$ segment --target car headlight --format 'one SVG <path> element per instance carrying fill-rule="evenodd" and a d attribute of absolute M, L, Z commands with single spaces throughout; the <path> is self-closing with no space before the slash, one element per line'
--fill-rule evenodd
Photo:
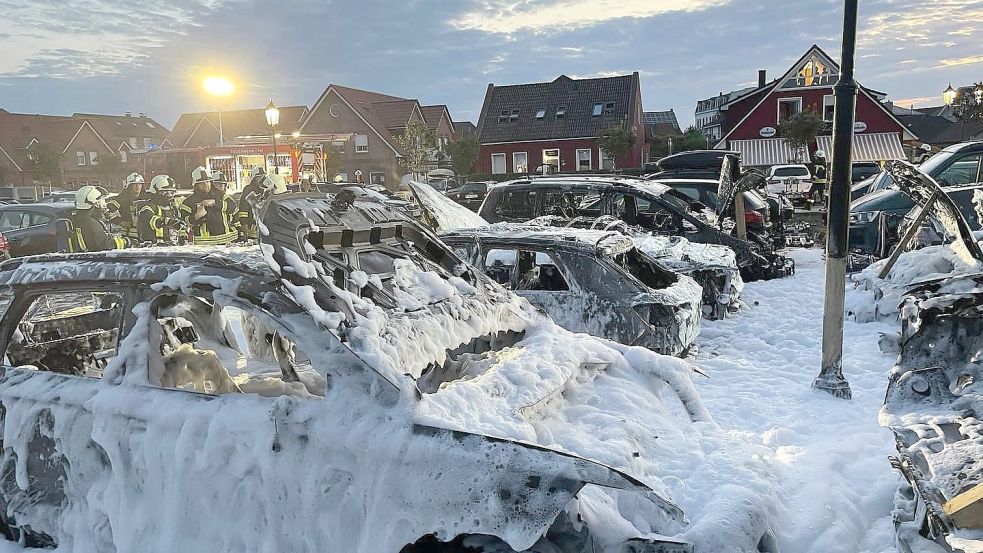
<path fill-rule="evenodd" d="M 850 217 L 850 224 L 859 224 L 868 223 L 878 218 L 880 211 L 868 211 L 864 212 L 851 213 Z"/>

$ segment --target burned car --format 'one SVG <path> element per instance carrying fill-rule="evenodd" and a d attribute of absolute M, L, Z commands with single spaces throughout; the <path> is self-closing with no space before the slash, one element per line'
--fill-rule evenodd
<path fill-rule="evenodd" d="M 686 356 L 699 331 L 703 290 L 693 279 L 666 269 L 635 247 L 631 239 L 617 232 L 554 228 L 502 223 L 487 227 L 442 233 L 441 240 L 472 265 L 543 310 L 555 321 L 568 330 L 587 333 L 632 345 L 640 345 L 659 353 Z"/>
<path fill-rule="evenodd" d="M 194 550 L 250 550 L 256 547 L 278 551 L 423 552 L 690 552 L 695 542 L 710 550 L 777 552 L 765 512 L 728 509 L 728 526 L 688 519 L 670 497 L 696 508 L 717 501 L 739 506 L 747 471 L 728 473 L 733 463 L 700 445 L 705 435 L 718 445 L 727 435 L 713 423 L 689 379 L 693 368 L 681 360 L 564 331 L 510 292 L 468 266 L 430 232 L 374 200 L 288 193 L 258 205 L 259 246 L 238 248 L 180 247 L 23 258 L 0 265 L 0 346 L 5 354 L 0 380 L 3 431 L 0 464 L 0 525 L 8 539 L 85 551 Z M 708 473 L 724 481 L 702 496 L 682 483 L 691 478 L 706 490 Z M 621 401 L 592 401 L 598 397 L 623 397 Z"/>
<path fill-rule="evenodd" d="M 524 222 L 543 216 L 552 215 L 568 219 L 610 216 L 623 221 L 630 226 L 660 235 L 681 236 L 692 242 L 724 245 L 734 250 L 744 280 L 754 280 L 788 275 L 787 259 L 776 254 L 769 244 L 759 244 L 740 239 L 716 227 L 719 219 L 716 214 L 700 205 L 695 207 L 692 201 L 683 194 L 665 185 L 637 179 L 594 176 L 573 177 L 546 177 L 512 181 L 490 189 L 479 213 L 488 222 Z"/>

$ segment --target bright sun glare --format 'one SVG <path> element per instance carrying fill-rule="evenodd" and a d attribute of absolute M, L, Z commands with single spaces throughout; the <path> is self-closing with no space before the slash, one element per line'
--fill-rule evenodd
<path fill-rule="evenodd" d="M 204 79 L 203 86 L 207 93 L 214 96 L 221 96 L 223 97 L 231 95 L 234 89 L 234 86 L 230 80 L 224 77 L 218 76 L 211 76 Z"/>

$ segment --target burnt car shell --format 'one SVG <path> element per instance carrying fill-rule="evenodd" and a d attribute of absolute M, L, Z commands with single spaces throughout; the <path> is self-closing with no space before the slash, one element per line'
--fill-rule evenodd
<path fill-rule="evenodd" d="M 516 224 L 498 224 L 487 227 L 443 233 L 441 239 L 477 268 L 542 309 L 563 327 L 575 332 L 585 332 L 630 345 L 639 345 L 663 354 L 685 356 L 699 331 L 702 290 L 694 280 L 661 267 L 657 262 L 635 248 L 631 239 L 618 232 L 555 228 Z M 530 267 L 522 267 L 524 260 Z"/>

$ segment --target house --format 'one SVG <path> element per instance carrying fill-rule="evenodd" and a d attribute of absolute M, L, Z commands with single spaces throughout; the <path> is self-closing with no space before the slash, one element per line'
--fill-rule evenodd
<path fill-rule="evenodd" d="M 198 148 L 218 146 L 234 143 L 237 138 L 259 136 L 270 140 L 271 131 L 266 119 L 265 108 L 255 109 L 235 110 L 216 112 L 182 113 L 167 139 L 166 147 L 175 148 Z M 278 108 L 280 113 L 279 118 L 278 131 L 288 135 L 298 130 L 307 114 L 307 106 L 288 106 Z"/>
<path fill-rule="evenodd" d="M 647 138 L 681 135 L 682 131 L 679 125 L 674 111 L 671 109 L 667 111 L 642 112 L 645 126 L 645 133 Z"/>
<path fill-rule="evenodd" d="M 396 139 L 413 122 L 425 123 L 436 135 L 438 152 L 455 136 L 455 125 L 445 105 L 422 105 L 418 100 L 403 98 L 330 83 L 315 103 L 300 128 L 301 134 L 350 134 L 353 138 L 342 145 L 338 173 L 344 180 L 354 180 L 357 173 L 368 183 L 396 186 L 401 176 L 409 172 L 400 162 L 403 154 Z M 436 151 L 435 158 L 428 168 L 436 167 Z"/>
<path fill-rule="evenodd" d="M 963 95 L 976 95 L 976 90 L 971 86 L 963 86 L 953 89 L 951 84 L 943 94 L 943 105 L 928 107 L 916 108 L 912 107 L 904 108 L 892 105 L 892 111 L 905 126 L 919 137 L 919 141 L 940 148 L 966 141 L 975 140 L 983 140 L 983 121 L 966 120 L 957 117 L 953 102 Z M 983 98 L 983 88 L 980 92 Z"/>
<path fill-rule="evenodd" d="M 144 164 L 144 157 L 149 151 L 163 146 L 170 131 L 165 127 L 152 118 L 141 112 L 135 116 L 128 112 L 123 115 L 91 114 L 76 112 L 71 117 L 88 121 L 100 136 L 115 149 L 127 174 L 133 172 L 143 172 Z"/>
<path fill-rule="evenodd" d="M 839 67 L 820 47 L 814 45 L 778 79 L 766 83 L 764 72 L 759 72 L 759 85 L 752 90 L 736 96 L 719 107 L 723 117 L 722 126 L 724 133 L 714 147 L 742 152 L 742 163 L 749 166 L 763 166 L 793 162 L 810 162 L 810 153 L 818 149 L 830 152 L 833 114 L 833 87 L 839 76 Z M 859 85 L 853 148 L 853 161 L 876 161 L 905 158 L 902 142 L 917 140 L 917 136 L 899 120 L 883 102 L 886 94 Z M 804 110 L 814 110 L 821 115 L 826 124 L 817 138 L 815 146 L 804 152 L 795 152 L 776 131 L 780 122 Z"/>
<path fill-rule="evenodd" d="M 614 160 L 598 147 L 597 136 L 614 125 L 627 125 L 635 134 L 635 143 L 628 153 L 616 161 L 619 168 L 639 167 L 646 161 L 647 153 L 639 76 L 637 72 L 630 75 L 601 78 L 576 79 L 563 75 L 550 82 L 502 86 L 488 85 L 478 124 L 479 150 L 477 169 L 480 174 L 523 174 L 545 170 L 564 172 L 612 170 Z"/>
<path fill-rule="evenodd" d="M 748 87 L 727 93 L 720 92 L 717 96 L 698 101 L 694 114 L 696 128 L 700 130 L 709 144 L 715 144 L 723 135 L 724 115 L 720 108 L 736 98 L 752 91 L 757 87 Z M 759 71 L 759 88 L 765 86 L 765 71 Z"/>
<path fill-rule="evenodd" d="M 125 169 L 118 168 L 109 174 L 99 168 L 99 160 L 118 155 L 114 147 L 102 137 L 88 120 L 75 117 L 12 113 L 0 109 L 0 171 L 4 186 L 30 186 L 40 184 L 49 184 L 55 187 L 65 186 L 73 189 L 82 184 L 96 184 L 105 185 L 120 178 Z M 40 150 L 48 150 L 54 162 L 47 170 L 36 162 Z"/>

